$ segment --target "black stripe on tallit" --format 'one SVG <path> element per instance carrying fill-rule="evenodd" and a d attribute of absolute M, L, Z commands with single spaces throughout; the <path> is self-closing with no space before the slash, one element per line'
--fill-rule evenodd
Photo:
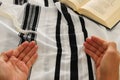
<path fill-rule="evenodd" d="M 89 55 L 86 54 L 88 66 L 89 79 L 90 80 L 94 80 L 93 71 L 92 67 L 92 63 Z M 83 18 L 81 17 L 79 17 L 81 23 L 82 29 L 84 36 L 84 41 L 86 41 L 87 36 L 88 38 L 88 33 L 85 27 L 85 22 Z"/>
<path fill-rule="evenodd" d="M 54 80 L 60 80 L 60 67 L 61 61 L 62 51 L 61 40 L 60 36 L 60 32 L 61 18 L 61 13 L 58 11 L 57 23 L 56 28 L 56 39 L 57 51 L 56 62 L 55 69 L 55 73 Z"/>
<path fill-rule="evenodd" d="M 48 0 L 44 0 L 44 4 L 47 8 L 49 5 Z"/>
<path fill-rule="evenodd" d="M 22 29 L 25 30 L 27 29 L 28 21 L 29 16 L 30 12 L 30 6 L 32 5 L 28 4 L 27 3 L 25 10 L 23 22 Z M 20 44 L 24 42 L 26 39 L 26 35 L 25 35 L 22 33 L 19 34 L 20 38 Z"/>
<path fill-rule="evenodd" d="M 40 12 L 40 6 L 35 6 L 35 13 L 34 18 L 32 24 L 33 22 L 31 30 L 33 31 L 37 31 L 38 21 L 40 17 L 39 18 Z M 32 40 L 37 41 L 35 39 L 37 35 L 37 34 L 32 33 L 28 33 L 32 36 L 31 37 L 30 41 L 34 41 Z M 29 74 L 28 79 L 29 80 L 30 80 L 31 70 L 32 72 L 32 66 Z"/>
<path fill-rule="evenodd" d="M 40 8 L 39 6 L 36 6 L 35 11 L 36 9 L 35 14 L 35 15 L 33 23 L 32 27 L 33 25 L 32 30 L 32 31 L 36 31 L 37 30 L 38 22 L 39 18 Z M 35 40 L 36 34 L 32 33 L 31 34 L 32 38 L 31 36 L 31 41 Z"/>
<path fill-rule="evenodd" d="M 70 44 L 71 53 L 71 57 L 70 70 L 70 80 L 78 80 L 78 51 L 77 47 L 76 36 L 73 22 L 71 17 L 67 10 L 66 6 L 63 4 L 61 4 L 61 9 L 64 16 L 67 22 L 68 26 L 69 42 Z"/>

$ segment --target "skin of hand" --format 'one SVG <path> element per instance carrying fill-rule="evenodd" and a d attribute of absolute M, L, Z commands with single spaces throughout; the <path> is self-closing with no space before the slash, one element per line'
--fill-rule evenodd
<path fill-rule="evenodd" d="M 38 55 L 37 52 L 38 47 L 35 43 L 34 41 L 30 42 L 26 42 L 28 41 L 25 42 L 17 47 L 16 49 L 12 50 L 10 50 L 6 52 L 1 53 L 0 58 L 0 80 L 27 80 L 31 66 L 33 65 L 36 60 Z"/>
<path fill-rule="evenodd" d="M 92 56 L 93 61 L 94 60 L 96 68 L 96 76 L 97 80 L 119 80 L 119 66 L 120 56 L 116 46 L 115 42 L 109 42 L 97 37 L 93 36 L 91 38 L 87 38 L 85 44 L 84 42 L 85 51 L 91 58 Z"/>

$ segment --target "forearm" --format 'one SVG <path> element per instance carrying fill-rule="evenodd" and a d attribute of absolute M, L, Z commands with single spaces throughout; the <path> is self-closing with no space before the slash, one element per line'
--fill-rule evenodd
<path fill-rule="evenodd" d="M 118 71 L 116 72 L 115 73 L 115 74 L 111 75 L 107 74 L 109 75 L 101 75 L 101 76 L 99 80 L 119 80 L 119 71 Z"/>
<path fill-rule="evenodd" d="M 98 79 L 96 80 L 119 80 L 119 66 L 117 64 L 117 66 L 112 68 L 111 71 L 107 72 L 100 72 L 100 75 Z M 112 65 L 112 64 L 111 63 L 111 65 Z"/>

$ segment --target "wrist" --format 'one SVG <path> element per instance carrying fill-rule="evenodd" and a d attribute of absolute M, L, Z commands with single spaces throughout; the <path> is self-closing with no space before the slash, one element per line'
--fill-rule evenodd
<path fill-rule="evenodd" d="M 100 73 L 99 79 L 97 80 L 119 80 L 119 66 L 118 68 L 111 71 L 112 72 L 106 72 L 108 73 L 104 72 L 106 73 Z"/>

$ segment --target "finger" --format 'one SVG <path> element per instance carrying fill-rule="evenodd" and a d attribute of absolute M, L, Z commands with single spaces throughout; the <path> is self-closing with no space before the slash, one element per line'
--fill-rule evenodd
<path fill-rule="evenodd" d="M 95 54 L 99 57 L 99 56 L 103 53 L 98 50 L 100 49 L 98 49 L 91 44 L 87 42 L 84 43 L 85 48 L 89 49 L 91 52 Z"/>
<path fill-rule="evenodd" d="M 96 43 L 100 45 L 104 43 L 105 41 L 106 43 L 106 41 L 98 37 L 94 36 L 92 36 L 91 39 L 96 42 Z"/>
<path fill-rule="evenodd" d="M 97 50 L 100 46 L 90 38 L 87 38 L 86 41 L 88 43 L 92 46 L 96 48 Z"/>
<path fill-rule="evenodd" d="M 36 52 L 26 64 L 28 68 L 29 70 L 35 62 L 38 56 L 38 54 Z"/>
<path fill-rule="evenodd" d="M 102 53 L 106 50 L 107 46 L 106 45 L 107 42 L 101 39 L 94 36 L 92 36 L 92 37 L 87 39 L 86 42 L 87 42 L 96 48 Z"/>
<path fill-rule="evenodd" d="M 99 58 L 97 55 L 90 50 L 86 48 L 85 49 L 86 54 L 88 54 L 91 58 L 92 56 L 92 58 L 95 62 L 96 63 L 98 58 Z"/>
<path fill-rule="evenodd" d="M 16 56 L 20 55 L 23 50 L 26 49 L 29 44 L 29 43 L 30 42 L 26 41 L 24 42 L 20 45 L 14 50 L 14 55 L 12 56 L 18 57 Z"/>
<path fill-rule="evenodd" d="M 18 57 L 19 60 L 21 60 L 30 52 L 33 47 L 35 47 L 36 43 L 33 41 L 31 42 L 30 43 L 27 47 L 27 48 L 22 51 L 22 52 Z"/>
<path fill-rule="evenodd" d="M 32 56 L 37 52 L 38 46 L 36 45 L 28 54 L 24 57 L 22 61 L 25 63 L 27 63 Z"/>
<path fill-rule="evenodd" d="M 85 49 L 86 48 L 90 50 L 94 53 L 95 53 L 98 49 L 93 46 L 89 43 L 88 42 L 84 42 Z"/>
<path fill-rule="evenodd" d="M 97 44 L 103 48 L 104 49 L 108 48 L 107 47 L 106 44 L 107 46 L 107 41 L 104 40 L 100 38 L 93 36 L 92 35 L 91 40 L 92 40 Z"/>
<path fill-rule="evenodd" d="M 95 42 L 92 38 L 88 38 L 86 39 L 86 42 L 88 42 L 92 46 L 98 50 L 99 50 L 99 52 L 103 53 L 105 51 L 105 48 L 104 47 L 105 45 L 104 44 L 105 42 L 102 43 L 101 44 L 98 44 L 100 42 L 96 40 Z M 98 42 L 98 43 L 97 43 Z"/>
<path fill-rule="evenodd" d="M 93 46 L 94 44 L 94 43 L 97 44 L 95 42 L 91 44 L 92 43 L 90 43 L 86 41 L 84 44 L 85 48 L 89 49 L 91 52 L 95 54 L 99 57 L 103 54 L 105 50 L 103 50 L 103 47 L 102 49 L 100 45 L 98 48 L 97 48 Z"/>

